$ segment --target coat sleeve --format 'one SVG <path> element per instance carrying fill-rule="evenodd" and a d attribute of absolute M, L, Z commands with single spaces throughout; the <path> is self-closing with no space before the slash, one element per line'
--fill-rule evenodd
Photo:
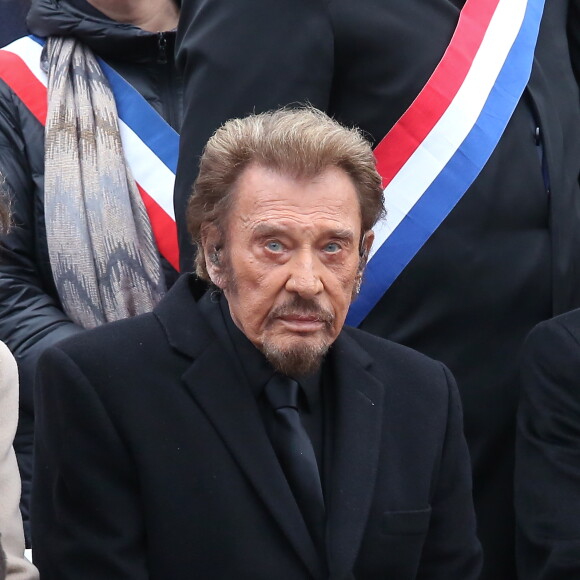
<path fill-rule="evenodd" d="M 516 554 L 519 577 L 531 580 L 554 578 L 580 578 L 580 344 L 577 337 L 557 318 L 537 326 L 526 340 L 521 369 L 521 392 L 517 425 L 515 485 L 516 531 Z M 580 324 L 580 311 L 574 314 Z"/>
<path fill-rule="evenodd" d="M 18 414 L 18 381 L 16 364 L 6 346 L 0 341 L 0 533 L 1 543 L 6 555 L 7 573 L 7 580 L 34 580 L 38 579 L 38 573 L 34 566 L 24 557 L 24 539 L 21 515 L 19 509 L 19 503 L 21 487 L 18 468 L 12 444 L 16 429 Z"/>
<path fill-rule="evenodd" d="M 447 385 L 448 397 L 447 425 L 439 463 L 433 481 L 431 504 L 431 520 L 416 580 L 444 580 L 454 578 L 466 580 L 479 578 L 482 562 L 482 550 L 477 536 L 475 514 L 473 505 L 470 460 L 463 429 L 462 407 L 458 390 L 454 378 L 446 367 L 441 364 Z"/>
<path fill-rule="evenodd" d="M 0 252 L 0 339 L 6 343 L 15 355 L 19 366 L 21 387 L 20 406 L 25 415 L 33 416 L 32 387 L 39 355 L 48 346 L 81 330 L 68 319 L 53 296 L 52 281 L 46 253 L 46 241 L 40 237 L 44 236 L 42 203 L 44 134 L 42 127 L 6 85 L 0 80 L 0 173 L 2 177 L 2 188 L 10 199 L 13 225 L 9 234 L 2 238 Z"/>
<path fill-rule="evenodd" d="M 32 507 L 32 530 L 35 561 L 44 580 L 145 580 L 149 578 L 145 554 L 144 514 L 139 497 L 136 466 L 129 450 L 89 378 L 66 353 L 56 346 L 45 351 L 39 365 L 36 432 L 35 441 L 35 468 Z"/>
<path fill-rule="evenodd" d="M 272 109 L 288 104 L 308 101 L 318 108 L 327 109 L 332 80 L 334 52 L 332 31 L 324 0 L 246 0 L 183 0 L 178 33 L 177 49 L 178 63 L 185 73 L 185 116 L 181 134 L 180 158 L 176 180 L 175 205 L 179 233 L 182 271 L 192 271 L 192 247 L 183 216 L 193 183 L 197 175 L 199 157 L 208 139 L 218 127 L 231 118 Z"/>

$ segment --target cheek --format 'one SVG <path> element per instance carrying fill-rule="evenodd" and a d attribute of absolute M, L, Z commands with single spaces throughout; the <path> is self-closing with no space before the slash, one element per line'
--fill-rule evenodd
<path fill-rule="evenodd" d="M 329 283 L 326 287 L 330 299 L 337 318 L 337 322 L 343 323 L 353 298 L 356 276 L 359 268 L 345 267 L 334 271 Z"/>
<path fill-rule="evenodd" d="M 356 278 L 358 274 L 358 263 L 354 266 L 350 264 L 335 268 L 332 272 L 332 278 L 334 279 L 333 286 L 337 291 L 340 291 L 350 296 L 351 291 L 354 286 Z"/>
<path fill-rule="evenodd" d="M 250 252 L 240 255 L 232 254 L 232 262 L 236 278 L 239 284 L 243 284 L 248 288 L 254 289 L 263 287 L 269 272 L 268 268 Z"/>
<path fill-rule="evenodd" d="M 237 298 L 239 302 L 240 314 L 245 320 L 247 327 L 252 329 L 254 334 L 258 332 L 265 327 L 267 318 L 274 306 L 279 292 L 280 284 L 270 276 L 263 274 L 247 277 L 240 276 L 237 280 L 238 284 L 236 290 Z"/>

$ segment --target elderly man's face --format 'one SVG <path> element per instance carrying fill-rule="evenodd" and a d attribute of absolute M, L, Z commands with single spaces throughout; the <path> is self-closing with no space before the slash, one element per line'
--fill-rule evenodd
<path fill-rule="evenodd" d="M 208 270 L 213 281 L 224 290 L 233 320 L 254 345 L 264 353 L 276 369 L 289 375 L 298 375 L 313 371 L 319 366 L 323 356 L 342 328 L 361 271 L 361 219 L 357 193 L 349 176 L 342 169 L 330 168 L 314 179 L 297 180 L 257 165 L 252 165 L 243 172 L 236 185 L 233 203 L 228 216 L 224 247 L 219 261 L 207 259 Z M 210 228 L 203 245 L 210 256 L 218 236 L 216 228 Z M 367 232 L 362 243 L 365 257 L 372 243 L 373 232 Z"/>

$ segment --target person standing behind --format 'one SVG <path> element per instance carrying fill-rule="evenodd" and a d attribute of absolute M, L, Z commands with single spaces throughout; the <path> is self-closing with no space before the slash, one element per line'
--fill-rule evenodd
<path fill-rule="evenodd" d="M 22 518 L 18 507 L 21 493 L 20 475 L 13 447 L 18 418 L 18 379 L 16 363 L 6 345 L 0 341 L 0 578 L 8 580 L 38 580 L 38 571 L 24 556 L 24 539 Z M 9 222 L 8 206 L 4 197 L 0 195 L 0 233 L 6 233 Z"/>
<path fill-rule="evenodd" d="M 178 61 L 186 77 L 186 109 L 175 195 L 176 214 L 181 217 L 197 172 L 196 162 L 208 137 L 224 120 L 297 102 L 308 102 L 346 124 L 360 127 L 375 144 L 386 188 L 387 220 L 377 230 L 377 240 L 387 239 L 379 252 L 374 246 L 360 297 L 346 322 L 444 361 L 458 381 L 464 407 L 466 432 L 473 464 L 475 505 L 484 553 L 484 580 L 514 580 L 513 451 L 518 390 L 517 356 L 525 336 L 537 322 L 580 305 L 580 184 L 580 97 L 573 67 L 580 71 L 580 46 L 566 37 L 579 38 L 579 0 L 331 0 L 213 0 L 183 0 L 178 37 Z M 179 226 L 183 270 L 191 267 L 194 250 L 183 218 Z M 413 187 L 422 187 L 428 196 L 415 203 Z M 449 199 L 457 184 L 463 187 L 464 197 Z M 492 133 L 497 141 L 482 154 L 482 147 Z M 430 173 L 435 162 L 446 164 L 438 176 Z M 482 107 L 480 117 L 472 117 L 475 106 Z M 399 218 L 401 226 L 386 239 Z M 404 161 L 409 171 L 397 171 Z"/>
<path fill-rule="evenodd" d="M 580 578 L 580 308 L 538 324 L 529 335 L 525 343 L 521 364 L 521 390 L 517 425 L 515 482 L 516 538 L 518 577 L 522 580 L 566 580 Z"/>
<path fill-rule="evenodd" d="M 25 22 L 26 15 L 30 6 L 30 0 L 0 0 L 0 47 L 1 47 L 26 34 L 27 30 Z"/>
<path fill-rule="evenodd" d="M 0 338 L 8 344 L 18 361 L 20 376 L 20 418 L 15 446 L 23 481 L 23 512 L 26 520 L 30 490 L 34 423 L 33 387 L 38 357 L 46 347 L 95 325 L 151 310 L 175 279 L 177 265 L 175 225 L 162 206 L 171 207 L 179 128 L 182 114 L 181 77 L 175 72 L 173 49 L 180 5 L 172 0 L 111 1 L 107 0 L 33 0 L 28 19 L 29 31 L 47 41 L 42 47 L 39 39 L 22 38 L 0 51 L 0 169 L 12 201 L 14 228 L 2 239 L 3 255 L 0 264 Z"/>

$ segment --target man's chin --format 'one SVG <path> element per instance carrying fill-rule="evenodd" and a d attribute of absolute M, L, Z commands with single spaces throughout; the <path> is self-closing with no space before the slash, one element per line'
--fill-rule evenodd
<path fill-rule="evenodd" d="M 312 342 L 301 340 L 297 340 L 293 343 L 282 345 L 264 342 L 262 352 L 275 370 L 285 375 L 294 377 L 306 375 L 318 372 L 331 343 Z"/>

